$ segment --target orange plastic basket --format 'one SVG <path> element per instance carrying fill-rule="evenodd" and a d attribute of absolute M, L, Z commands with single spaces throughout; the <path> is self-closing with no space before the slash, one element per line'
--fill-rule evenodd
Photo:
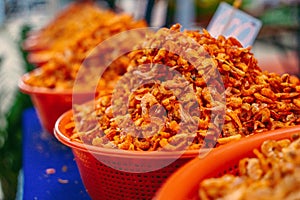
<path fill-rule="evenodd" d="M 258 134 L 247 137 L 235 142 L 232 142 L 212 150 L 208 155 L 203 158 L 195 158 L 182 167 L 171 176 L 167 180 L 156 194 L 154 200 L 161 200 L 169 199 L 176 200 L 194 200 L 199 199 L 198 192 L 200 182 L 206 178 L 217 177 L 227 173 L 233 174 L 237 174 L 238 170 L 238 164 L 239 160 L 245 157 L 254 157 L 253 149 L 260 147 L 263 141 L 271 139 L 276 140 L 290 138 L 294 134 L 300 134 L 300 125 L 292 127 L 279 129 Z"/>
<path fill-rule="evenodd" d="M 83 144 L 79 142 L 72 141 L 66 134 L 65 126 L 69 123 L 72 115 L 72 109 L 62 115 L 56 122 L 54 134 L 59 141 L 72 149 L 81 177 L 87 191 L 92 199 L 110 200 L 115 199 L 126 199 L 130 200 L 147 199 L 152 199 L 157 191 L 168 177 L 179 168 L 199 154 L 199 150 L 184 152 L 154 152 L 156 153 L 146 152 L 126 151 L 113 149 L 103 148 L 89 145 L 89 146 Z M 165 166 L 154 171 L 149 170 L 157 167 L 158 166 Z M 167 165 L 164 163 L 170 163 Z"/>
<path fill-rule="evenodd" d="M 53 135 L 54 126 L 56 121 L 63 113 L 72 108 L 72 99 L 74 96 L 72 89 L 64 90 L 60 90 L 40 87 L 36 87 L 26 84 L 26 80 L 32 75 L 36 74 L 41 73 L 40 69 L 38 68 L 30 72 L 23 75 L 19 81 L 18 86 L 21 92 L 29 95 L 32 101 L 35 108 L 36 108 L 39 119 L 43 127 L 48 132 Z M 80 101 L 85 102 L 86 98 L 85 98 L 87 93 L 78 93 L 78 102 Z"/>

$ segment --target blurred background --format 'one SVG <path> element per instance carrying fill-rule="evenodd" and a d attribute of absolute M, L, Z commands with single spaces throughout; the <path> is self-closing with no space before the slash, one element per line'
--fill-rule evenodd
<path fill-rule="evenodd" d="M 60 10 L 73 1 L 67 0 L 0 0 L 0 119 L 0 200 L 5 199 L 16 199 L 18 196 L 18 186 L 21 182 L 20 173 L 22 166 L 22 111 L 27 108 L 32 106 L 31 102 L 28 96 L 19 92 L 17 86 L 18 79 L 26 72 L 32 70 L 35 66 L 29 64 L 26 58 L 27 54 L 22 49 L 22 43 L 26 37 L 26 34 L 30 31 L 39 29 L 49 22 Z M 300 30 L 299 26 L 300 20 L 300 0 L 243 0 L 240 9 L 261 20 L 263 25 L 253 46 L 253 52 L 258 60 L 260 67 L 264 70 L 281 74 L 288 73 L 298 76 L 300 75 L 299 52 L 300 54 Z M 137 19 L 145 19 L 150 26 L 161 27 L 168 27 L 175 23 L 179 22 L 185 27 L 191 27 L 206 28 L 206 27 L 221 1 L 213 0 L 98 0 L 97 2 L 101 6 L 121 12 L 131 13 Z M 226 1 L 231 4 L 234 1 Z"/>

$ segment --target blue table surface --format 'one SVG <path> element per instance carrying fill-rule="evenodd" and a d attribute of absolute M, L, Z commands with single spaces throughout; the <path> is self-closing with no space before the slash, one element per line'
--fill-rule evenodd
<path fill-rule="evenodd" d="M 30 108 L 25 110 L 22 117 L 23 117 L 23 180 L 22 199 L 27 200 L 54 200 L 64 200 L 68 199 L 77 200 L 91 200 L 87 193 L 81 180 L 80 176 L 74 157 L 70 148 L 63 145 L 53 136 L 48 133 L 42 128 L 34 108 Z M 46 169 L 54 169 L 56 173 L 50 174 L 46 173 Z"/>

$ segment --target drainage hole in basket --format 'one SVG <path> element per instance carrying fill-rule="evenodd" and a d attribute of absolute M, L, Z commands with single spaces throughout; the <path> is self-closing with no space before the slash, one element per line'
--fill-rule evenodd
<path fill-rule="evenodd" d="M 239 175 L 239 169 L 237 163 L 235 166 L 234 164 L 233 174 L 237 176 Z"/>
<path fill-rule="evenodd" d="M 141 182 L 145 182 L 143 180 L 139 179 L 138 182 L 143 183 Z"/>
<path fill-rule="evenodd" d="M 152 180 L 151 176 L 145 175 L 141 176 L 140 174 L 138 177 L 138 179 L 142 181 L 147 180 Z"/>
<path fill-rule="evenodd" d="M 236 165 L 232 165 L 234 166 L 229 167 L 227 171 L 229 171 L 227 172 L 233 175 L 237 175 L 238 171 L 238 166 Z"/>
<path fill-rule="evenodd" d="M 122 180 L 118 174 L 117 176 L 116 174 L 115 179 L 119 181 Z"/>
<path fill-rule="evenodd" d="M 118 167 L 118 171 L 123 171 L 123 168 L 122 167 Z"/>
<path fill-rule="evenodd" d="M 162 175 L 162 177 L 161 175 L 162 179 L 167 179 L 169 177 L 166 175 Z"/>
<path fill-rule="evenodd" d="M 224 175 L 225 174 L 227 174 L 227 170 L 224 170 L 220 172 L 217 174 L 217 177 L 220 177 Z"/>

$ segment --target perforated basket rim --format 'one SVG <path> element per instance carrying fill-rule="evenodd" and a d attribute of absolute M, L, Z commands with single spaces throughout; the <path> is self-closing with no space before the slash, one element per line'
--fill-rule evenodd
<path fill-rule="evenodd" d="M 153 151 L 149 152 L 145 151 L 132 151 L 116 149 L 112 149 L 83 144 L 79 142 L 74 141 L 64 134 L 63 127 L 68 120 L 69 122 L 74 110 L 71 109 L 61 115 L 58 119 L 55 124 L 54 131 L 54 136 L 62 143 L 70 148 L 91 153 L 97 155 L 102 155 L 106 156 L 127 158 L 140 159 L 156 159 L 161 160 L 159 159 L 178 158 L 192 158 L 204 154 L 208 153 L 211 149 L 190 150 L 180 151 L 171 151 L 173 152 L 165 151 Z"/>
<path fill-rule="evenodd" d="M 220 169 L 227 163 L 237 161 L 251 154 L 255 148 L 259 148 L 264 141 L 269 140 L 277 140 L 289 138 L 294 134 L 300 134 L 300 125 L 296 126 L 278 129 L 257 134 L 246 137 L 234 142 L 230 143 L 224 145 L 214 149 L 206 156 L 202 158 L 197 157 L 191 160 L 169 177 L 160 189 L 156 194 L 154 199 L 157 200 L 171 199 L 189 199 L 194 198 L 196 189 L 197 191 L 200 183 L 204 179 L 210 177 L 216 176 L 218 173 L 228 169 Z"/>

